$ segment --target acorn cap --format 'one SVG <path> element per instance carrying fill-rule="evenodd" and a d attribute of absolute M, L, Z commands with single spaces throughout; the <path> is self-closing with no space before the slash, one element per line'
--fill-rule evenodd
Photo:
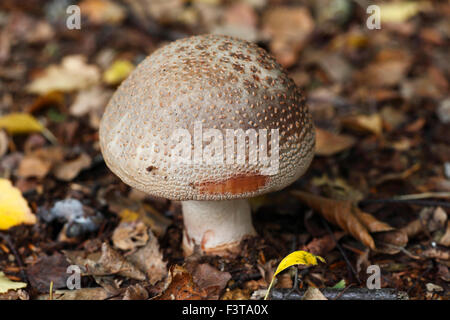
<path fill-rule="evenodd" d="M 313 157 L 315 140 L 313 123 L 303 98 L 296 86 L 279 64 L 264 50 L 253 43 L 225 36 L 203 35 L 175 41 L 157 50 L 143 61 L 118 88 L 107 106 L 100 125 L 100 144 L 104 159 L 109 168 L 127 184 L 149 194 L 175 200 L 219 200 L 251 197 L 281 189 L 295 181 L 305 172 Z M 247 137 L 246 154 L 239 163 L 237 152 L 239 146 L 237 137 L 229 141 L 235 142 L 235 148 L 227 150 L 227 134 L 239 129 L 250 134 L 256 132 L 257 141 Z M 262 149 L 271 161 L 249 161 L 260 155 Z M 258 149 L 265 131 L 267 138 L 266 148 Z M 223 145 L 223 155 L 216 149 L 210 147 Z M 188 148 L 180 149 L 181 142 L 188 143 Z M 208 155 L 216 160 L 208 162 Z M 180 161 L 180 155 L 185 155 L 184 161 Z"/>

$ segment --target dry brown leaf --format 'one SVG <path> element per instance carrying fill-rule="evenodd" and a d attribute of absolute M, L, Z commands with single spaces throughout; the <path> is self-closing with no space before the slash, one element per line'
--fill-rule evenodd
<path fill-rule="evenodd" d="M 355 144 L 356 140 L 352 136 L 346 135 L 341 135 L 335 134 L 325 130 L 316 127 L 316 155 L 325 156 L 330 156 L 350 148 Z"/>
<path fill-rule="evenodd" d="M 103 288 L 97 287 L 95 288 L 84 288 L 76 290 L 58 290 L 53 293 L 53 299 L 56 300 L 106 300 L 109 296 L 108 292 Z M 46 294 L 38 297 L 38 299 L 43 300 L 48 300 L 50 295 Z"/>
<path fill-rule="evenodd" d="M 82 251 L 64 251 L 64 253 L 70 262 L 79 266 L 86 274 L 102 276 L 105 275 L 118 275 L 138 280 L 146 280 L 146 275 L 135 266 L 124 258 L 121 254 L 110 247 L 107 243 L 103 243 L 102 246 L 101 252 L 97 252 L 86 256 L 86 252 Z"/>
<path fill-rule="evenodd" d="M 100 72 L 97 66 L 86 64 L 86 57 L 79 55 L 73 55 L 71 56 L 67 56 L 62 60 L 61 65 L 51 65 L 46 69 L 44 74 L 33 81 L 27 88 L 29 92 L 42 95 L 54 91 L 59 91 L 66 92 L 76 90 L 85 89 L 100 82 Z"/>
<path fill-rule="evenodd" d="M 310 287 L 309 286 L 302 299 L 303 300 L 328 300 L 322 293 L 318 288 Z"/>
<path fill-rule="evenodd" d="M 163 261 L 163 257 L 160 251 L 158 240 L 149 229 L 148 231 L 148 240 L 147 244 L 139 249 L 134 253 L 127 258 L 134 265 L 140 270 L 146 274 L 149 282 L 153 285 L 164 278 L 167 273 L 167 263 Z"/>
<path fill-rule="evenodd" d="M 160 300 L 202 300 L 207 298 L 207 294 L 206 290 L 200 288 L 193 280 L 192 276 L 185 268 L 178 265 L 173 265 L 170 269 L 168 274 L 168 278 L 166 288 L 162 294 L 155 299 Z"/>
<path fill-rule="evenodd" d="M 83 170 L 90 167 L 92 160 L 90 156 L 85 153 L 82 153 L 75 159 L 63 162 L 57 164 L 53 171 L 56 178 L 63 181 L 71 181 Z"/>
<path fill-rule="evenodd" d="M 136 221 L 134 222 L 122 222 L 117 226 L 112 235 L 112 239 L 114 246 L 122 250 L 133 250 L 137 248 L 145 245 L 149 239 L 147 226 L 141 221 Z"/>
<path fill-rule="evenodd" d="M 304 47 L 315 26 L 314 22 L 307 8 L 299 7 L 277 7 L 267 11 L 263 18 L 264 23 L 263 30 L 271 37 L 270 50 L 275 56 L 278 62 L 285 67 L 291 67 L 297 60 L 298 54 Z"/>
<path fill-rule="evenodd" d="M 128 287 L 125 292 L 123 298 L 123 300 L 146 300 L 149 298 L 149 294 L 147 290 L 141 285 L 140 284 L 136 284 Z"/>
<path fill-rule="evenodd" d="M 314 210 L 318 212 L 327 220 L 339 226 L 345 231 L 349 233 L 364 244 L 373 250 L 377 249 L 374 240 L 370 234 L 370 232 L 386 232 L 395 230 L 387 224 L 376 219 L 368 213 L 363 212 L 350 201 L 344 200 L 337 200 L 325 198 L 308 193 L 296 190 L 291 193 Z"/>
<path fill-rule="evenodd" d="M 25 178 L 34 177 L 41 179 L 45 177 L 49 172 L 53 163 L 49 160 L 44 159 L 34 156 L 25 156 L 20 163 L 17 174 L 21 177 Z"/>
<path fill-rule="evenodd" d="M 228 282 L 231 278 L 231 274 L 228 272 L 224 272 L 220 271 L 208 264 L 204 263 L 197 266 L 192 274 L 194 282 L 202 289 L 204 289 L 207 293 L 207 299 L 212 300 L 217 300 L 221 292 L 226 286 Z"/>
<path fill-rule="evenodd" d="M 381 135 L 383 127 L 383 122 L 380 114 L 376 113 L 371 115 L 359 115 L 344 117 L 341 121 L 343 126 L 356 131 L 368 133 L 372 133 L 376 135 Z"/>
<path fill-rule="evenodd" d="M 447 221 L 447 226 L 446 230 L 444 234 L 440 239 L 438 243 L 441 245 L 448 247 L 450 247 L 450 221 Z"/>
<path fill-rule="evenodd" d="M 65 288 L 67 284 L 67 278 L 71 275 L 66 272 L 69 264 L 64 256 L 60 254 L 55 254 L 51 256 L 44 256 L 40 258 L 32 265 L 28 266 L 26 272 L 32 286 L 37 289 L 41 292 L 49 292 L 50 284 L 53 281 L 53 288 L 56 289 Z"/>
<path fill-rule="evenodd" d="M 343 237 L 344 233 L 342 232 L 334 232 L 334 238 L 329 234 L 319 238 L 315 238 L 312 240 L 306 245 L 300 249 L 306 251 L 315 255 L 323 256 L 335 248 L 336 244 L 336 241 L 340 241 L 338 240 Z"/>

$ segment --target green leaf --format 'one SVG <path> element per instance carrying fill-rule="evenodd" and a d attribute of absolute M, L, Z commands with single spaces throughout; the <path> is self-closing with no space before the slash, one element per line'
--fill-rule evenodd
<path fill-rule="evenodd" d="M 343 279 L 341 280 L 332 287 L 332 289 L 344 289 L 346 287 L 346 283 L 345 279 Z"/>

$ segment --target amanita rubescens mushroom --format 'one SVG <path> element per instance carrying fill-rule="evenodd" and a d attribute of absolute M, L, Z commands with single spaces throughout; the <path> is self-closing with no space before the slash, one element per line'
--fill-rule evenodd
<path fill-rule="evenodd" d="M 225 36 L 205 35 L 175 41 L 157 50 L 143 61 L 121 85 L 112 98 L 103 116 L 100 127 L 100 145 L 106 164 L 126 184 L 152 195 L 181 201 L 185 226 L 183 244 L 186 253 L 190 253 L 196 244 L 206 254 L 225 254 L 235 251 L 242 239 L 247 236 L 255 235 L 248 198 L 281 189 L 292 183 L 305 172 L 313 157 L 315 140 L 312 120 L 300 91 L 278 63 L 264 50 L 249 42 Z"/>

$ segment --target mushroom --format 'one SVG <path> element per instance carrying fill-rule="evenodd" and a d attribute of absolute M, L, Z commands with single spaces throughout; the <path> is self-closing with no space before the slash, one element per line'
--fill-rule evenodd
<path fill-rule="evenodd" d="M 252 43 L 227 36 L 203 35 L 178 40 L 158 49 L 143 61 L 120 86 L 111 99 L 102 118 L 99 133 L 101 150 L 107 166 L 125 183 L 150 195 L 181 201 L 184 223 L 183 248 L 188 255 L 197 245 L 203 253 L 225 255 L 237 252 L 242 238 L 256 235 L 252 222 L 250 205 L 246 199 L 284 188 L 294 182 L 306 171 L 314 155 L 315 133 L 312 119 L 298 88 L 278 63 L 263 49 Z"/>

